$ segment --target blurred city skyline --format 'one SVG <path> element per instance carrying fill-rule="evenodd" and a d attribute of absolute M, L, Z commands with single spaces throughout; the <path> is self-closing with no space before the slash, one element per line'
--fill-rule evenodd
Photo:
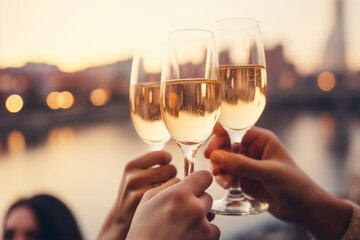
<path fill-rule="evenodd" d="M 9 25 L 0 20 L 0 33 L 10 31 L 8 34 L 0 34 L 0 115 L 22 112 L 30 113 L 34 110 L 45 111 L 61 109 L 72 109 L 62 116 L 72 113 L 82 118 L 85 116 L 81 111 L 108 104 L 126 104 L 128 93 L 132 56 L 119 49 L 125 46 L 129 52 L 138 44 L 151 42 L 159 39 L 162 34 L 166 34 L 166 30 L 178 24 L 204 26 L 215 21 L 215 16 L 208 16 L 208 11 L 200 15 L 205 18 L 194 18 L 192 8 L 189 17 L 180 22 L 174 21 L 175 14 L 167 24 L 154 25 L 152 21 L 142 21 L 143 15 L 128 29 L 123 29 L 119 32 L 128 37 L 127 41 L 120 42 L 116 51 L 117 44 L 104 44 L 104 39 L 116 39 L 116 34 L 107 36 L 111 26 L 102 21 L 115 20 L 114 16 L 104 19 L 94 16 L 93 22 L 84 23 L 90 19 L 85 16 L 93 10 L 84 10 L 76 1 L 70 9 L 70 3 L 58 4 L 38 1 L 39 5 L 19 5 L 23 0 L 13 2 L 0 0 L 0 18 L 4 19 L 9 18 L 15 20 Z M 330 106 L 340 100 L 350 106 L 355 106 L 359 102 L 360 82 L 360 61 L 348 61 L 351 52 L 360 54 L 355 48 L 349 48 L 349 27 L 354 22 L 349 20 L 349 5 L 357 6 L 353 0 L 317 0 L 312 4 L 296 3 L 292 1 L 274 0 L 275 5 L 269 6 L 268 10 L 282 5 L 283 17 L 289 21 L 280 21 L 276 24 L 269 24 L 265 19 L 272 21 L 279 17 L 261 9 L 253 17 L 262 22 L 266 48 L 265 52 L 268 82 L 268 101 L 279 104 L 299 104 L 308 106 L 321 105 Z M 301 60 L 301 54 L 292 59 L 289 55 L 293 42 L 284 38 L 294 34 L 303 44 L 296 45 L 296 50 L 305 53 L 319 43 L 317 51 L 312 50 L 305 60 Z M 69 20 L 84 17 L 84 22 L 69 26 L 56 22 L 67 10 L 69 11 Z M 90 3 L 91 7 L 97 6 L 98 12 L 114 11 L 108 6 L 118 4 L 110 0 L 101 3 L 95 0 Z M 233 4 L 237 7 L 244 3 L 250 11 L 255 5 L 265 7 L 267 3 L 261 0 L 254 0 L 254 5 L 243 0 Z M 219 4 L 215 1 L 210 1 L 208 8 L 220 7 L 217 15 L 222 15 L 228 4 Z M 28 27 L 18 25 L 33 13 L 41 10 L 40 14 L 35 14 L 33 19 L 29 19 Z M 180 2 L 171 6 L 182 14 L 187 9 Z M 54 48 L 68 58 L 75 58 L 69 61 L 55 55 Z M 113 51 L 115 58 L 105 57 L 107 47 Z M 94 27 L 93 38 L 87 36 L 88 26 Z M 98 27 L 109 27 L 101 36 L 97 34 Z M 89 50 L 87 46 L 98 37 L 99 43 Z M 149 31 L 145 38 L 136 39 L 137 34 Z M 75 47 L 80 40 L 84 48 L 77 46 L 74 51 L 68 51 L 70 47 Z M 161 3 L 166 5 L 160 13 L 172 9 L 168 3 Z M 132 7 L 131 3 L 121 3 L 125 10 Z M 54 13 L 47 19 L 42 19 L 41 14 Z M 228 57 L 229 52 L 221 52 L 220 57 Z M 85 59 L 77 66 L 77 57 Z M 297 12 L 303 13 L 299 21 L 296 16 Z M 154 0 L 154 8 L 159 4 L 161 0 Z M 155 20 L 164 19 L 165 15 L 160 17 L 154 15 Z M 88 57 L 98 52 L 99 58 Z M 193 5 L 200 8 L 202 0 Z M 16 57 L 17 63 L 6 59 Z M 33 42 L 41 36 L 44 37 L 40 42 Z M 353 35 L 356 40 L 357 31 L 350 31 Z M 22 34 L 30 35 L 26 38 L 19 38 Z M 44 48 L 40 49 L 35 46 L 41 43 Z M 85 54 L 76 53 L 77 47 Z M 321 9 L 315 17 L 311 14 Z M 79 10 L 77 17 L 71 16 Z M 303 31 L 308 31 L 308 34 L 299 34 Z M 277 27 L 284 28 L 279 33 Z M 20 14 L 13 15 L 16 9 Z M 287 17 L 292 11 L 295 15 Z M 27 55 L 29 49 L 34 52 Z M 313 63 L 318 58 L 319 64 Z M 325 24 L 323 28 L 319 28 L 321 24 Z M 313 67 L 307 69 L 306 64 Z M 18 31 L 21 27 L 25 32 Z M 9 11 L 3 11 L 5 6 Z M 149 24 L 155 26 L 146 28 Z M 42 56 L 44 61 L 38 61 Z M 68 41 L 63 42 L 64 36 Z M 291 26 L 290 30 L 284 27 Z M 318 20 L 317 24 L 311 22 Z M 141 28 L 136 25 L 143 24 Z M 119 27 L 124 27 L 122 22 Z M 270 29 L 274 34 L 269 34 Z M 71 67 L 71 72 L 66 66 Z M 314 24 L 318 29 L 314 29 Z"/>
<path fill-rule="evenodd" d="M 308 74 L 325 70 L 324 59 L 327 55 L 329 39 L 334 33 L 336 26 L 340 24 L 344 46 L 344 66 L 351 71 L 360 71 L 360 33 L 360 28 L 356 25 L 360 21 L 360 17 L 357 13 L 360 9 L 360 2 L 356 0 L 312 0 L 296 1 L 276 0 L 272 1 L 260 0 L 192 1 L 188 0 L 180 1 L 166 1 L 162 0 L 146 1 L 141 0 L 127 1 L 98 0 L 88 1 L 79 0 L 75 1 L 65 0 L 60 2 L 37 0 L 30 1 L 22 0 L 16 1 L 0 0 L 0 68 L 17 67 L 22 67 L 28 62 L 46 63 L 58 66 L 61 71 L 68 72 L 80 71 L 90 67 L 109 64 L 131 58 L 133 49 L 140 45 L 155 42 L 162 42 L 169 31 L 180 28 L 206 28 L 211 29 L 212 24 L 218 19 L 226 17 L 241 16 L 251 17 L 260 20 L 266 49 L 273 49 L 279 45 L 283 46 L 284 57 L 295 66 L 297 72 L 301 74 Z M 342 11 L 341 19 L 337 18 L 339 3 L 341 3 Z"/>
<path fill-rule="evenodd" d="M 267 77 L 267 100 L 265 109 L 256 125 L 273 131 L 282 141 L 298 165 L 318 183 L 328 191 L 360 203 L 360 166 L 360 41 L 360 0 L 150 0 L 0 0 L 0 187 L 1 191 L 0 216 L 4 216 L 10 204 L 19 198 L 37 193 L 49 193 L 61 197 L 73 208 L 86 239 L 95 239 L 116 195 L 122 172 L 127 162 L 148 151 L 147 145 L 139 138 L 131 124 L 128 97 L 133 50 L 140 45 L 163 42 L 167 33 L 180 28 L 210 28 L 216 20 L 227 17 L 252 17 L 260 22 L 265 45 Z M 295 233 L 269 225 L 277 221 L 268 214 L 261 214 L 250 220 L 246 218 L 232 218 L 217 216 L 215 220 L 222 232 L 222 240 L 230 240 L 241 235 L 248 240 L 246 233 L 255 233 L 257 238 L 264 236 L 285 236 L 300 239 Z M 164 149 L 172 154 L 179 174 L 183 168 L 183 155 L 174 141 L 170 141 Z M 202 155 L 204 148 L 200 148 L 196 165 L 197 169 L 208 169 L 208 162 Z M 215 182 L 209 192 L 216 199 L 224 194 Z M 266 233 L 266 226 L 282 234 Z M 229 52 L 223 51 L 219 57 L 229 57 Z M 3 226 L 0 218 L 0 233 Z"/>

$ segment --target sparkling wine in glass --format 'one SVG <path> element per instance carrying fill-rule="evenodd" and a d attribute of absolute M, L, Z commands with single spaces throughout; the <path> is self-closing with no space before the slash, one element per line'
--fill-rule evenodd
<path fill-rule="evenodd" d="M 167 46 L 164 61 L 161 80 L 161 110 L 164 122 L 171 136 L 176 142 L 183 152 L 185 161 L 185 177 L 194 171 L 195 157 L 199 148 L 203 143 L 211 134 L 220 113 L 221 95 L 221 84 L 219 77 L 217 54 L 215 47 L 214 36 L 212 32 L 199 29 L 187 29 L 171 32 L 167 37 Z"/>
<path fill-rule="evenodd" d="M 147 143 L 151 151 L 155 151 L 162 150 L 166 143 L 171 138 L 165 126 L 161 115 L 160 106 L 160 93 L 161 73 L 163 57 L 163 47 L 159 46 L 148 46 L 140 49 L 135 52 L 133 59 L 131 73 L 129 93 L 130 111 L 132 122 L 135 129 L 140 138 L 146 143 Z"/>
<path fill-rule="evenodd" d="M 215 25 L 215 31 L 216 41 L 218 49 L 220 69 L 220 79 L 222 83 L 222 108 L 219 121 L 229 135 L 233 151 L 241 153 L 241 141 L 246 132 L 253 127 L 261 115 L 265 107 L 266 101 L 266 94 L 267 84 L 266 77 L 265 54 L 258 21 L 247 18 L 230 18 L 218 21 Z M 263 202 L 259 202 L 243 193 L 240 187 L 240 178 L 233 178 L 232 183 L 227 196 L 219 200 L 214 201 L 212 208 L 213 213 L 225 215 L 254 215 L 268 210 L 268 204 Z"/>

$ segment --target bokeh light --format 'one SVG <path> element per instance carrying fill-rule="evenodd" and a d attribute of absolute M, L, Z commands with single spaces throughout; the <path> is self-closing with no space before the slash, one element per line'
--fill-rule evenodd
<path fill-rule="evenodd" d="M 90 101 L 91 101 L 93 105 L 97 106 L 101 106 L 105 104 L 109 101 L 110 97 L 110 92 L 107 90 L 103 88 L 98 88 L 94 90 L 93 90 L 90 95 Z"/>
<path fill-rule="evenodd" d="M 67 109 L 71 107 L 74 103 L 74 98 L 73 94 L 68 91 L 59 92 L 57 91 L 53 91 L 48 95 L 46 100 L 48 107 L 55 110 L 56 109 L 62 108 L 63 109 Z"/>
<path fill-rule="evenodd" d="M 26 143 L 24 135 L 19 131 L 15 130 L 11 132 L 10 132 L 9 136 L 8 134 L 7 143 L 8 149 L 10 153 L 20 153 L 25 151 L 26 147 Z"/>
<path fill-rule="evenodd" d="M 335 76 L 330 72 L 323 72 L 318 76 L 317 83 L 319 88 L 323 91 L 330 91 L 334 88 L 335 84 Z"/>
<path fill-rule="evenodd" d="M 57 95 L 56 100 L 58 106 L 63 109 L 67 109 L 71 107 L 72 106 L 74 102 L 74 98 L 72 94 L 71 93 L 67 91 L 63 91 Z"/>
<path fill-rule="evenodd" d="M 46 100 L 48 107 L 55 110 L 55 109 L 59 109 L 60 108 L 57 102 L 57 97 L 59 94 L 59 92 L 55 91 L 52 92 L 48 95 Z"/>
<path fill-rule="evenodd" d="M 6 101 L 5 104 L 7 110 L 12 113 L 16 113 L 20 111 L 22 109 L 23 105 L 23 100 L 20 95 L 14 94 L 10 96 L 9 96 Z"/>

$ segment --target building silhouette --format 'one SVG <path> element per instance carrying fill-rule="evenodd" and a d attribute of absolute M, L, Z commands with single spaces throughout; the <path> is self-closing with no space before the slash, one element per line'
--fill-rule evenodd
<path fill-rule="evenodd" d="M 344 0 L 334 0 L 335 9 L 334 27 L 329 37 L 325 48 L 322 67 L 322 71 L 330 71 L 337 74 L 342 74 L 346 72 L 346 57 L 345 44 L 344 23 Z"/>

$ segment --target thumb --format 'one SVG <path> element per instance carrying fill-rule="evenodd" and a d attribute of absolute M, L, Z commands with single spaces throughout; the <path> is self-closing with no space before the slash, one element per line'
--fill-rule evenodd
<path fill-rule="evenodd" d="M 158 194 L 160 192 L 167 189 L 172 186 L 180 182 L 180 179 L 176 178 L 172 178 L 163 184 L 149 190 L 145 192 L 145 193 L 141 201 L 146 201 L 152 198 Z"/>
<path fill-rule="evenodd" d="M 214 169 L 218 169 L 224 172 L 241 177 L 245 177 L 257 180 L 261 182 L 266 181 L 273 177 L 272 173 L 270 170 L 269 164 L 265 161 L 262 161 L 247 157 L 247 156 L 235 153 L 232 153 L 220 150 L 216 150 L 211 154 L 210 159 L 212 165 Z"/>

